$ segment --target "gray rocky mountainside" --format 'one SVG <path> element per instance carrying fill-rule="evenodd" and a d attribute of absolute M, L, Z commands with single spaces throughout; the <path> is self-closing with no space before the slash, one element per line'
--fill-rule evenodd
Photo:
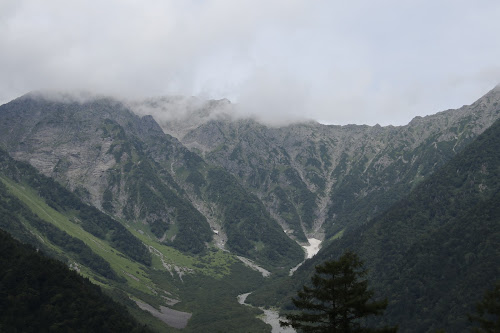
<path fill-rule="evenodd" d="M 195 98 L 160 98 L 127 104 L 112 98 L 94 97 L 81 101 L 62 95 L 48 97 L 35 93 L 28 94 L 0 107 L 0 144 L 16 159 L 29 162 L 45 175 L 52 177 L 91 204 L 126 223 L 135 223 L 160 241 L 184 251 L 202 253 L 210 242 L 265 265 L 290 266 L 303 259 L 303 252 L 295 241 L 306 243 L 309 236 L 327 240 L 340 236 L 345 230 L 364 223 L 385 210 L 452 157 L 500 117 L 500 88 L 496 87 L 473 104 L 456 110 L 447 110 L 431 116 L 414 118 L 407 126 L 325 125 L 314 122 L 299 123 L 281 127 L 271 127 L 251 119 L 238 118 L 231 115 L 231 104 L 226 100 L 205 102 Z M 133 111 L 140 114 L 153 114 L 157 121 L 149 115 L 137 116 Z"/>
<path fill-rule="evenodd" d="M 176 136 L 184 145 L 201 156 L 209 163 L 223 168 L 236 177 L 240 183 L 261 199 L 270 213 L 290 236 L 299 241 L 306 241 L 306 237 L 312 236 L 329 239 L 340 234 L 346 229 L 366 222 L 405 195 L 420 182 L 462 149 L 500 117 L 500 87 L 497 86 L 474 103 L 455 110 L 448 110 L 429 116 L 415 118 L 405 126 L 382 126 L 350 125 L 344 126 L 324 125 L 314 122 L 301 123 L 280 127 L 267 126 L 251 119 L 232 118 L 228 100 L 183 103 L 185 111 L 180 121 L 172 121 L 163 115 L 171 110 L 178 110 L 174 100 L 149 100 L 147 104 L 166 133 Z"/>
<path fill-rule="evenodd" d="M 32 93 L 17 99 L 0 107 L 0 142 L 12 157 L 29 163 L 47 176 L 52 177 L 75 193 L 87 202 L 164 243 L 183 251 L 197 254 L 206 251 L 206 244 L 211 242 L 269 267 L 280 266 L 292 266 L 301 261 L 305 255 L 299 245 L 286 236 L 255 195 L 248 193 L 227 171 L 207 165 L 202 158 L 186 149 L 178 140 L 164 133 L 151 116 L 140 117 L 131 112 L 123 103 L 107 98 L 96 98 L 85 101 L 77 101 L 62 95 L 56 99 Z"/>

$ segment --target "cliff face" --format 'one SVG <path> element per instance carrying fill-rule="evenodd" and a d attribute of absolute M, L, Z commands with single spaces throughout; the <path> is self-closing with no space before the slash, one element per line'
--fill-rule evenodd
<path fill-rule="evenodd" d="M 296 124 L 278 128 L 270 127 L 249 119 L 234 119 L 227 115 L 227 102 L 222 103 L 226 113 L 213 112 L 215 102 L 190 109 L 190 125 L 183 127 L 179 124 L 174 128 L 168 122 L 161 125 L 165 132 L 175 135 L 185 146 L 199 153 L 210 163 L 223 167 L 260 198 L 271 213 L 292 236 L 303 241 L 306 235 L 322 236 L 323 231 L 329 238 L 344 229 L 364 222 L 387 208 L 464 147 L 493 123 L 500 115 L 500 88 L 497 87 L 471 105 L 455 110 L 447 110 L 431 116 L 414 118 L 407 126 L 329 126 L 313 122 Z"/>
<path fill-rule="evenodd" d="M 204 251 L 207 243 L 214 242 L 218 245 L 267 265 L 292 265 L 303 259 L 303 252 L 297 244 L 283 233 L 276 221 L 271 218 L 257 198 L 244 190 L 232 176 L 205 163 L 202 158 L 186 149 L 178 140 L 164 133 L 151 116 L 137 117 L 124 103 L 106 98 L 94 98 L 87 101 L 57 100 L 33 94 L 29 94 L 0 107 L 0 142 L 13 157 L 30 163 L 47 176 L 52 177 L 76 193 L 87 202 L 112 215 L 129 223 L 135 223 L 160 241 L 184 251 L 199 253 Z M 226 187 L 232 187 L 232 198 L 238 197 L 240 205 L 227 212 L 229 198 Z M 247 216 L 252 216 L 251 222 Z"/>
<path fill-rule="evenodd" d="M 0 107 L 0 142 L 14 158 L 30 163 L 47 176 L 53 177 L 76 193 L 87 202 L 119 218 L 147 225 L 152 234 L 160 240 L 186 251 L 201 252 L 209 241 L 257 260 L 293 263 L 303 256 L 294 241 L 307 242 L 307 237 L 331 238 L 344 230 L 364 223 L 389 207 L 452 157 L 500 117 L 500 90 L 498 86 L 473 104 L 456 110 L 447 110 L 431 116 L 414 118 L 407 126 L 328 126 L 313 122 L 302 123 L 281 127 L 270 127 L 252 120 L 232 117 L 229 101 L 202 101 L 195 99 L 181 99 L 183 110 L 179 111 L 179 100 L 163 98 L 128 104 L 108 98 L 94 98 L 87 101 L 64 100 L 29 94 Z M 158 123 L 149 115 L 140 117 L 131 111 L 151 113 L 158 119 Z M 293 254 L 289 257 L 283 246 Z"/>

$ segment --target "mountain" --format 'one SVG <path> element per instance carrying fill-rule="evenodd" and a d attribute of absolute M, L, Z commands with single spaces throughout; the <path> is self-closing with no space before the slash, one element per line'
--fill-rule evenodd
<path fill-rule="evenodd" d="M 468 144 L 499 117 L 500 87 L 496 88 L 471 105 L 412 120 L 407 126 L 332 126 L 311 122 L 275 128 L 247 119 L 233 118 L 229 101 L 201 101 L 197 99 L 162 98 L 133 103 L 125 103 L 111 98 L 95 97 L 82 101 L 63 95 L 47 97 L 42 94 L 31 93 L 0 107 L 0 142 L 14 158 L 29 162 L 45 175 L 52 177 L 75 193 L 86 202 L 120 219 L 135 223 L 138 228 L 164 243 L 195 254 L 206 250 L 206 243 L 212 242 L 268 267 L 292 266 L 302 260 L 302 251 L 293 240 L 305 245 L 310 237 L 331 240 L 351 228 L 355 228 L 388 208 Z M 132 111 L 153 113 L 163 128 L 150 116 L 139 117 Z M 181 101 L 186 111 L 178 111 Z M 177 139 L 163 132 L 178 135 Z"/>
<path fill-rule="evenodd" d="M 101 211 L 80 201 L 78 197 L 53 180 L 41 174 L 29 164 L 13 160 L 5 151 L 0 151 L 0 229 L 6 230 L 16 238 L 57 259 L 101 287 L 106 293 L 127 307 L 128 311 L 139 321 L 155 331 L 164 332 L 175 332 L 177 328 L 184 328 L 184 332 L 197 332 L 205 328 L 214 332 L 230 328 L 233 332 L 268 331 L 265 324 L 256 317 L 261 311 L 238 304 L 237 295 L 257 288 L 264 280 L 261 274 L 246 267 L 232 254 L 212 247 L 203 254 L 193 255 L 182 253 L 129 226 L 124 226 Z M 33 275 L 44 274 L 37 265 L 23 269 L 31 269 Z M 41 302 L 32 306 L 32 311 L 40 311 Z M 7 252 L 0 252 L 0 260 L 6 259 Z M 13 319 L 10 311 L 5 320 L 9 322 Z"/>
<path fill-rule="evenodd" d="M 137 117 L 124 103 L 108 98 L 98 98 L 83 102 L 67 99 L 63 101 L 48 98 L 33 93 L 22 97 L 0 107 L 0 142 L 14 158 L 28 162 L 45 175 L 53 178 L 78 195 L 81 199 L 116 218 L 133 224 L 135 228 L 181 251 L 197 254 L 207 251 L 206 244 L 213 242 L 238 254 L 254 260 L 268 267 L 292 266 L 301 261 L 304 255 L 300 246 L 286 236 L 258 199 L 239 185 L 235 178 L 220 169 L 209 165 L 201 158 L 187 149 L 173 137 L 166 135 L 151 116 Z M 230 210 L 227 204 L 228 199 L 238 197 L 239 201 L 233 201 Z M 226 192 L 231 186 L 231 193 Z"/>
<path fill-rule="evenodd" d="M 191 102 L 186 108 L 185 125 L 181 122 L 161 121 L 163 112 L 168 112 L 171 101 L 167 104 L 157 101 L 155 115 L 165 132 L 175 135 L 186 146 L 212 164 L 220 166 L 235 176 L 244 186 L 261 199 L 273 217 L 277 219 L 290 236 L 304 243 L 307 237 L 315 236 L 330 239 L 342 231 L 362 224 L 388 208 L 462 149 L 500 117 L 500 87 L 496 87 L 473 104 L 456 110 L 449 110 L 425 117 L 416 117 L 408 125 L 393 127 L 351 125 L 343 126 L 323 125 L 315 122 L 301 123 L 277 128 L 265 125 L 251 119 L 241 119 L 232 117 L 227 101 L 213 101 L 203 104 Z M 156 106 L 150 102 L 150 108 Z"/>
<path fill-rule="evenodd" d="M 483 293 L 500 279 L 500 177 L 500 119 L 437 171 L 415 187 L 408 196 L 397 202 L 389 209 L 357 229 L 344 233 L 342 238 L 331 243 L 298 269 L 294 277 L 281 282 L 278 287 L 274 286 L 271 290 L 279 290 L 278 295 L 285 296 L 284 291 L 297 289 L 306 281 L 315 265 L 339 256 L 348 249 L 360 255 L 370 272 L 368 278 L 378 297 L 387 297 L 390 303 L 380 324 L 399 324 L 399 332 L 433 332 L 442 328 L 450 332 L 469 332 L 471 324 L 467 321 L 467 314 L 475 312 L 475 304 L 482 299 Z M 271 295 L 259 295 L 268 298 L 276 298 L 276 291 L 271 291 Z"/>
<path fill-rule="evenodd" d="M 461 291 L 470 301 L 497 271 L 495 215 L 496 185 L 495 150 L 488 150 L 500 115 L 500 86 L 470 105 L 414 120 L 405 126 L 332 126 L 309 122 L 275 128 L 234 114 L 230 101 L 205 101 L 194 98 L 165 97 L 130 103 L 99 95 L 79 99 L 73 95 L 29 93 L 0 107 L 0 167 L 0 212 L 5 218 L 0 221 L 0 228 L 71 266 L 125 306 L 136 319 L 158 331 L 270 331 L 270 326 L 255 318 L 262 310 L 238 304 L 236 296 L 254 291 L 247 300 L 262 306 L 278 304 L 307 279 L 315 264 L 338 255 L 347 247 L 359 253 L 370 266 L 374 289 L 392 302 L 386 313 L 388 323 L 434 330 L 437 316 L 447 316 L 446 326 L 462 330 L 465 306 L 452 297 Z M 306 260 L 290 279 L 290 269 L 305 260 L 303 246 L 312 236 L 323 240 L 323 249 L 311 260 Z M 469 247 L 448 239 L 472 239 Z M 264 277 L 255 267 L 267 269 L 271 277 Z M 443 298 L 442 302 L 427 292 L 427 288 Z M 447 286 L 435 279 L 447 276 Z M 477 170 L 476 160 L 488 162 Z M 487 136 L 489 144 L 480 144 Z M 451 259 L 448 266 L 439 264 Z"/>

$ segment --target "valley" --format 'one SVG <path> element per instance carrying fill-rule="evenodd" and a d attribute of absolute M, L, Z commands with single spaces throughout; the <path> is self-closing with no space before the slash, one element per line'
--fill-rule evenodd
<path fill-rule="evenodd" d="M 0 183 L 3 220 L 0 227 L 17 238 L 72 267 L 122 304 L 142 324 L 158 332 L 269 332 L 277 330 L 278 309 L 290 310 L 290 299 L 321 261 L 337 257 L 346 249 L 355 249 L 371 269 L 370 277 L 379 297 L 388 297 L 391 303 L 384 323 L 393 324 L 395 319 L 405 333 L 413 324 L 425 331 L 436 328 L 437 319 L 404 299 L 417 299 L 422 309 L 431 309 L 435 301 L 429 294 L 439 286 L 450 308 L 440 301 L 436 313 L 450 318 L 446 327 L 462 331 L 468 327 L 462 317 L 480 295 L 479 287 L 499 277 L 498 222 L 495 205 L 499 188 L 498 137 L 500 90 L 497 86 L 473 104 L 414 119 L 406 126 L 326 125 L 311 121 L 276 127 L 232 116 L 230 101 L 198 101 L 179 114 L 176 99 L 162 98 L 130 102 L 101 96 L 78 102 L 69 95 L 54 98 L 34 91 L 0 107 Z M 441 269 L 435 259 L 446 253 L 453 259 Z M 437 276 L 450 278 L 454 274 L 449 292 Z M 426 319 L 416 323 L 403 311 L 411 311 Z M 463 298 L 453 298 L 454 293 L 467 293 L 471 304 L 463 304 Z M 457 245 L 460 239 L 468 239 L 468 245 Z M 474 274 L 469 266 L 482 273 Z"/>

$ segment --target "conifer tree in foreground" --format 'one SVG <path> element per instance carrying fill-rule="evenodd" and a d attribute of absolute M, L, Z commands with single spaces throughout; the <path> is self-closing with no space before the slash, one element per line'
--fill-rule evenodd
<path fill-rule="evenodd" d="M 368 281 L 364 278 L 368 271 L 363 267 L 363 263 L 355 253 L 346 252 L 336 261 L 328 261 L 316 267 L 316 271 L 311 280 L 314 287 L 303 286 L 302 290 L 298 292 L 297 298 L 292 298 L 292 302 L 301 311 L 292 313 L 286 315 L 287 321 L 280 321 L 280 326 L 290 326 L 303 332 L 396 332 L 398 327 L 375 329 L 362 327 L 360 319 L 373 315 L 381 315 L 387 306 L 387 300 L 379 301 L 371 301 L 374 292 L 368 289 Z"/>
<path fill-rule="evenodd" d="M 496 332 L 500 332 L 500 281 L 498 281 L 493 289 L 486 292 L 484 297 L 482 301 L 478 303 L 476 307 L 478 313 L 474 315 L 469 315 L 469 320 L 480 324 L 480 328 L 476 328 L 472 331 L 477 333 L 485 332 L 492 333 Z"/>

